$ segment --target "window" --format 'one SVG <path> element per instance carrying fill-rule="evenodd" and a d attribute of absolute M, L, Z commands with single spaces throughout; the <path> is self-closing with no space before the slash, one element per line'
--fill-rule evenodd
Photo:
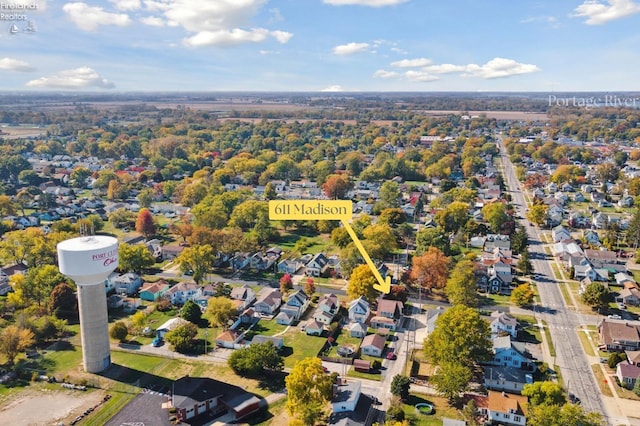
<path fill-rule="evenodd" d="M 521 421 L 521 417 L 519 416 L 514 416 L 514 420 L 515 422 L 519 422 Z"/>

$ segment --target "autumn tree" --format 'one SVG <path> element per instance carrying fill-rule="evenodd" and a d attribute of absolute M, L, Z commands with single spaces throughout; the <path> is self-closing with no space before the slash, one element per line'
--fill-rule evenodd
<path fill-rule="evenodd" d="M 346 291 L 348 296 L 352 299 L 355 299 L 361 296 L 371 302 L 377 297 L 378 293 L 374 288 L 377 283 L 376 279 L 368 265 L 364 264 L 355 267 L 352 272 L 349 278 Z"/>
<path fill-rule="evenodd" d="M 530 407 L 527 416 L 527 425 L 534 426 L 573 426 L 577 425 L 584 426 L 604 426 L 607 424 L 601 414 L 596 412 L 587 412 L 581 406 L 567 402 L 561 405 L 549 405 L 543 404 Z"/>
<path fill-rule="evenodd" d="M 407 218 L 403 210 L 399 208 L 386 208 L 381 211 L 379 218 L 378 223 L 382 224 L 397 225 L 405 222 Z"/>
<path fill-rule="evenodd" d="M 454 201 L 444 209 L 436 213 L 434 220 L 445 232 L 456 232 L 463 227 L 469 219 L 469 205 L 466 203 L 458 201 Z"/>
<path fill-rule="evenodd" d="M 335 200 L 344 198 L 351 187 L 351 184 L 347 175 L 329 175 L 325 181 L 322 185 L 322 188 L 327 198 Z"/>
<path fill-rule="evenodd" d="M 193 279 L 198 285 L 202 281 L 206 274 L 209 270 L 215 259 L 212 247 L 209 245 L 199 245 L 197 246 L 187 247 L 176 257 L 175 262 L 180 265 L 180 269 L 182 273 L 193 272 Z"/>
<path fill-rule="evenodd" d="M 304 292 L 308 295 L 312 295 L 315 293 L 316 289 L 315 283 L 313 277 L 308 277 L 305 282 L 304 288 Z"/>
<path fill-rule="evenodd" d="M 546 224 L 547 218 L 548 206 L 541 204 L 535 204 L 530 207 L 528 212 L 526 214 L 527 219 L 532 223 L 538 226 L 542 226 Z"/>
<path fill-rule="evenodd" d="M 467 259 L 463 259 L 456 264 L 452 270 L 445 287 L 445 292 L 449 301 L 453 305 L 462 305 L 472 307 L 476 306 L 478 301 L 477 290 L 477 280 L 474 271 L 474 262 Z"/>
<path fill-rule="evenodd" d="M 149 209 L 144 208 L 139 211 L 137 217 L 135 227 L 136 231 L 141 234 L 146 238 L 150 238 L 152 236 L 156 234 L 156 226 L 154 221 L 153 216 Z"/>
<path fill-rule="evenodd" d="M 475 362 L 489 359 L 491 352 L 490 330 L 488 322 L 482 318 L 476 309 L 460 305 L 456 305 L 445 311 L 437 318 L 434 331 L 428 335 L 424 342 L 424 351 L 430 361 L 438 365 L 450 362 L 455 362 L 471 367 Z"/>
<path fill-rule="evenodd" d="M 9 325 L 0 331 L 0 353 L 6 356 L 9 365 L 13 365 L 16 357 L 19 352 L 23 351 L 31 346 L 35 343 L 33 332 L 29 329 L 21 328 L 15 325 Z"/>
<path fill-rule="evenodd" d="M 320 359 L 316 357 L 305 358 L 295 364 L 288 375 L 285 379 L 285 383 L 288 396 L 286 406 L 288 413 L 302 422 L 302 424 L 309 425 L 313 424 L 326 413 L 327 406 L 332 397 L 333 381 L 332 377 L 324 373 L 322 363 Z"/>
<path fill-rule="evenodd" d="M 150 267 L 155 264 L 155 260 L 149 249 L 144 245 L 140 244 L 130 245 L 132 244 L 121 243 L 118 248 L 119 266 L 120 271 L 124 273 L 133 272 L 140 274 L 142 270 Z"/>
<path fill-rule="evenodd" d="M 128 335 L 128 329 L 126 325 L 123 321 L 116 321 L 111 327 L 109 331 L 110 337 L 121 342 L 125 341 Z"/>
<path fill-rule="evenodd" d="M 49 296 L 48 308 L 50 313 L 60 318 L 66 318 L 77 315 L 77 300 L 75 291 L 69 284 L 62 282 L 56 285 L 52 290 Z"/>
<path fill-rule="evenodd" d="M 209 299 L 205 313 L 202 316 L 207 319 L 212 327 L 220 327 L 227 328 L 229 325 L 229 321 L 235 317 L 237 313 L 236 308 L 232 300 L 226 297 L 220 296 L 216 297 L 213 297 Z"/>
<path fill-rule="evenodd" d="M 529 283 L 523 283 L 515 288 L 511 293 L 510 298 L 511 303 L 515 304 L 516 306 L 521 307 L 531 306 L 534 300 L 535 292 L 532 287 Z"/>
<path fill-rule="evenodd" d="M 291 275 L 287 273 L 286 273 L 280 278 L 279 282 L 280 286 L 280 291 L 284 294 L 289 290 L 293 288 L 293 283 Z"/>
<path fill-rule="evenodd" d="M 410 278 L 421 287 L 425 288 L 429 291 L 434 288 L 444 288 L 447 282 L 447 277 L 449 273 L 450 259 L 439 249 L 435 247 L 429 247 L 423 254 L 412 258 L 412 266 L 410 274 Z"/>

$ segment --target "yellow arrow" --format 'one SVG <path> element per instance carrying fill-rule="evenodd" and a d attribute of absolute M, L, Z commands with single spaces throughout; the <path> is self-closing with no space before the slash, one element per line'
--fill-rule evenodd
<path fill-rule="evenodd" d="M 378 284 L 373 285 L 375 289 L 384 293 L 389 293 L 391 288 L 391 277 L 387 276 L 385 281 L 381 275 L 379 271 L 374 263 L 369 256 L 361 242 L 358 238 L 355 232 L 350 225 L 345 219 L 340 219 L 343 225 L 351 237 L 354 243 L 367 264 L 370 268 L 375 278 L 378 280 Z"/>

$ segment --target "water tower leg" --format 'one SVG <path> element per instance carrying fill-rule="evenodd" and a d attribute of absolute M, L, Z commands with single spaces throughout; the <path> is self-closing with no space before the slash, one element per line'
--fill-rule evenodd
<path fill-rule="evenodd" d="M 108 331 L 108 318 L 106 300 L 105 288 L 103 283 L 89 285 L 78 285 L 78 299 L 80 318 L 81 339 L 83 355 L 83 363 L 85 371 L 91 373 L 98 373 L 106 369 L 111 364 L 110 353 L 110 345 Z"/>

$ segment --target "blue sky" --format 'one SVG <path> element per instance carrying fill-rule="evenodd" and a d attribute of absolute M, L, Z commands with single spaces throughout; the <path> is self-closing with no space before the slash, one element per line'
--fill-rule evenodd
<path fill-rule="evenodd" d="M 322 0 L 2 0 L 0 12 L 0 90 L 164 91 L 610 91 L 639 91 L 640 47 L 640 0 Z M 26 31 L 30 21 L 35 31 Z M 10 34 L 13 23 L 17 32 Z"/>

